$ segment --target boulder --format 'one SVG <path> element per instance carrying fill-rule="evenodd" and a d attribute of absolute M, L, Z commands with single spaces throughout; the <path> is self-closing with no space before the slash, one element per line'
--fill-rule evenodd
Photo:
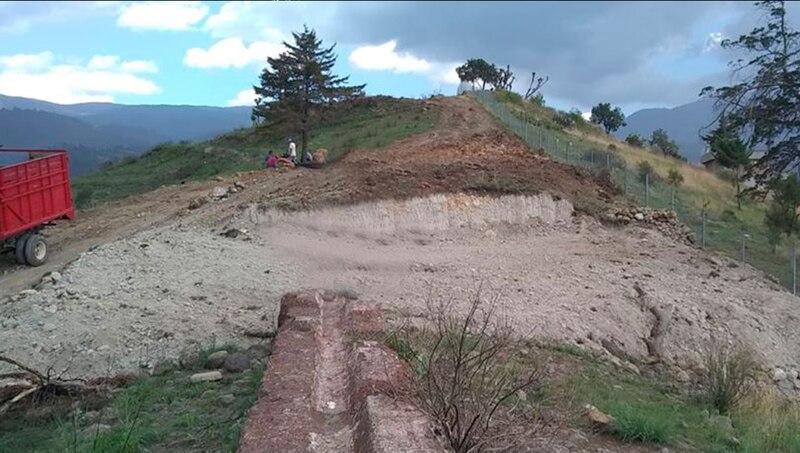
<path fill-rule="evenodd" d="M 208 358 L 205 365 L 205 369 L 217 369 L 222 367 L 229 355 L 227 351 L 223 350 L 222 351 L 218 351 L 211 354 Z"/>
<path fill-rule="evenodd" d="M 223 406 L 229 406 L 234 403 L 236 399 L 234 395 L 230 394 L 222 394 L 224 395 L 220 395 L 218 399 L 219 403 Z"/>
<path fill-rule="evenodd" d="M 222 373 L 219 371 L 208 371 L 210 372 L 197 373 L 191 376 L 190 379 L 191 382 L 209 382 L 218 381 L 222 379 Z"/>
<path fill-rule="evenodd" d="M 62 277 L 62 276 L 58 271 L 54 271 L 49 274 L 50 279 L 53 284 L 57 284 L 61 281 Z"/>
<path fill-rule="evenodd" d="M 177 363 L 173 360 L 167 359 L 158 362 L 155 364 L 151 372 L 151 376 L 161 376 L 170 372 L 177 368 Z"/>
<path fill-rule="evenodd" d="M 228 195 L 228 190 L 224 187 L 216 186 L 218 187 L 214 187 L 210 195 L 211 199 L 216 199 L 218 200 L 224 198 Z"/>
<path fill-rule="evenodd" d="M 194 210 L 199 208 L 208 202 L 208 198 L 206 197 L 197 197 L 191 201 L 187 209 Z"/>
<path fill-rule="evenodd" d="M 775 368 L 772 375 L 773 381 L 778 382 L 783 381 L 787 379 L 787 375 L 785 371 L 783 369 L 779 368 Z"/>
<path fill-rule="evenodd" d="M 226 371 L 233 373 L 238 373 L 243 371 L 249 368 L 250 364 L 250 358 L 246 354 L 240 353 L 233 353 L 228 355 L 224 362 L 223 366 Z"/>
<path fill-rule="evenodd" d="M 614 422 L 614 418 L 611 416 L 602 412 L 595 407 L 589 404 L 585 405 L 586 412 L 586 416 L 588 420 L 597 426 L 604 427 L 608 427 Z"/>

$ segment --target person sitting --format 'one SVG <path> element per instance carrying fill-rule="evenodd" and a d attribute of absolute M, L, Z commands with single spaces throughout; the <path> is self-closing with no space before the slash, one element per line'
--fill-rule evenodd
<path fill-rule="evenodd" d="M 268 169 L 271 168 L 277 168 L 278 160 L 278 158 L 270 151 L 267 156 L 266 159 L 266 166 Z"/>
<path fill-rule="evenodd" d="M 310 152 L 306 151 L 304 154 L 300 164 L 299 163 L 300 166 L 308 168 L 312 168 L 313 164 L 313 158 Z"/>

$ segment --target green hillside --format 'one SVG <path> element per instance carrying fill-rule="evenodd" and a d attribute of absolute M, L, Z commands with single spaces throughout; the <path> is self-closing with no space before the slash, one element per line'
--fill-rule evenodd
<path fill-rule="evenodd" d="M 208 179 L 216 176 L 263 168 L 264 157 L 269 149 L 278 155 L 285 153 L 287 137 L 294 136 L 284 124 L 241 129 L 204 142 L 163 144 L 140 156 L 126 159 L 105 166 L 96 172 L 73 180 L 73 191 L 78 208 L 83 208 L 155 189 L 161 186 Z M 438 123 L 438 111 L 423 106 L 423 101 L 385 97 L 371 97 L 332 107 L 325 111 L 310 137 L 310 150 L 324 148 L 329 150 L 328 159 L 332 162 L 339 159 L 349 151 L 357 148 L 378 149 L 400 139 L 428 131 Z"/>

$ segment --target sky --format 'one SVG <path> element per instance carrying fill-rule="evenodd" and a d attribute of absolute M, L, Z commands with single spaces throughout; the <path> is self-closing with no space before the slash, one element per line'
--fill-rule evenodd
<path fill-rule="evenodd" d="M 253 105 L 253 87 L 268 57 L 278 55 L 291 34 L 306 25 L 315 29 L 325 45 L 336 43 L 336 74 L 349 76 L 352 83 L 367 83 L 366 93 L 408 97 L 455 93 L 459 81 L 454 68 L 469 58 L 483 58 L 502 67 L 510 65 L 515 74 L 514 90 L 524 92 L 533 72 L 550 77 L 542 92 L 548 105 L 562 109 L 587 111 L 598 102 L 610 102 L 629 114 L 641 108 L 676 106 L 697 100 L 700 90 L 706 85 L 725 85 L 729 80 L 727 63 L 732 57 L 719 43 L 751 30 L 764 16 L 751 3 L 739 2 L 206 2 L 0 2 L 0 94 L 34 98 L 58 103 L 113 102 L 128 104 Z M 786 6 L 791 23 L 800 16 L 794 4 Z"/>

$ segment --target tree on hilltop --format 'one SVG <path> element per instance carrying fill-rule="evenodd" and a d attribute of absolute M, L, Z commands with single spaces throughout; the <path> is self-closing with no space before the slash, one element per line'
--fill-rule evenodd
<path fill-rule="evenodd" d="M 600 125 L 604 129 L 606 133 L 611 133 L 626 125 L 625 120 L 625 116 L 619 107 L 616 107 L 612 109 L 610 103 L 600 103 L 591 109 L 591 122 Z"/>
<path fill-rule="evenodd" d="M 340 77 L 331 73 L 338 56 L 334 53 L 335 44 L 327 48 L 323 47 L 314 30 L 304 26 L 303 32 L 292 32 L 294 44 L 282 43 L 287 49 L 276 58 L 267 58 L 268 66 L 263 69 L 260 78 L 260 86 L 253 86 L 257 97 L 252 117 L 265 119 L 271 124 L 286 123 L 299 128 L 301 135 L 301 151 L 306 152 L 308 143 L 308 135 L 313 126 L 313 122 L 323 106 L 362 96 L 365 85 L 347 86 L 349 76 Z"/>

